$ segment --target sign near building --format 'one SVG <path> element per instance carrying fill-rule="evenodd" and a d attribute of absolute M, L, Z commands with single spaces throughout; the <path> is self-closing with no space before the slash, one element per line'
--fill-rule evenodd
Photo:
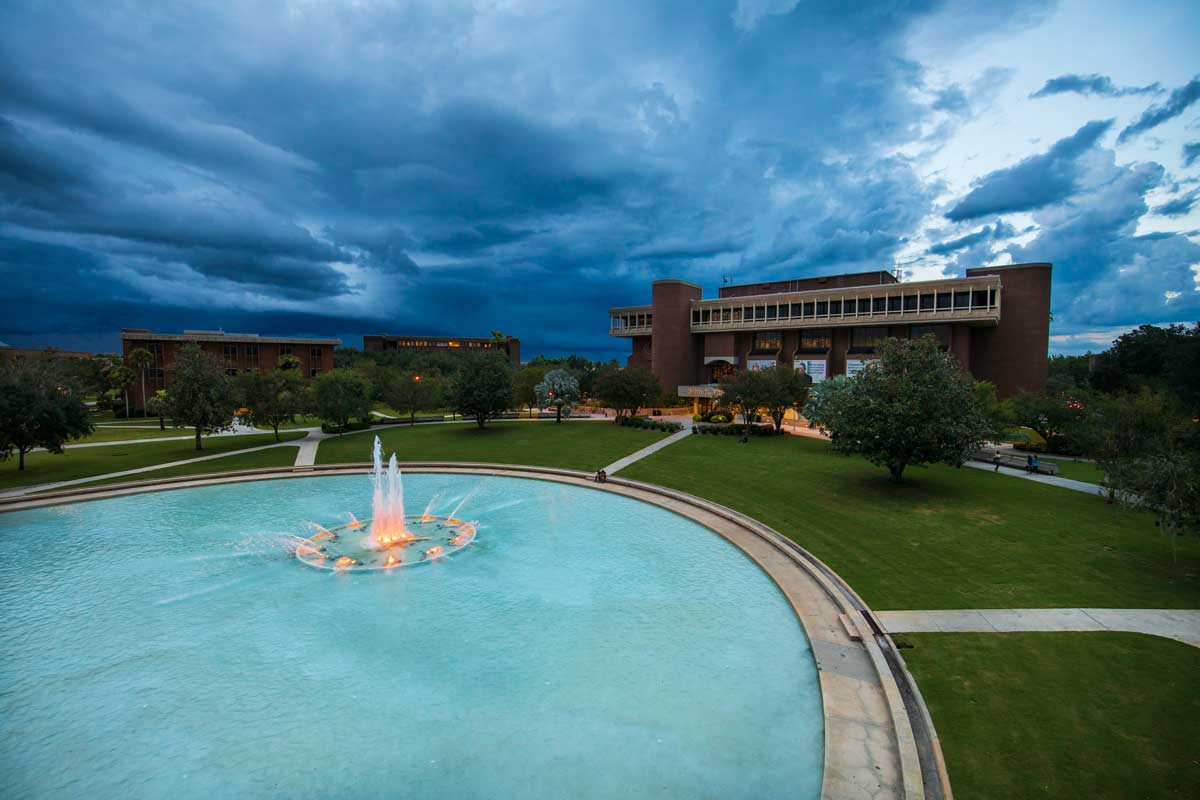
<path fill-rule="evenodd" d="M 721 396 L 722 392 L 718 385 L 713 384 L 711 385 L 684 385 L 678 386 L 677 394 L 681 397 L 704 398 L 716 398 Z"/>
<path fill-rule="evenodd" d="M 860 373 L 868 366 L 873 363 L 874 359 L 847 359 L 846 364 L 846 376 L 853 377 Z"/>
<path fill-rule="evenodd" d="M 747 359 L 747 366 L 750 371 L 756 371 L 768 369 L 775 367 L 777 363 L 775 359 Z"/>
<path fill-rule="evenodd" d="M 811 378 L 811 382 L 816 383 L 822 382 L 826 378 L 827 372 L 827 363 L 825 359 L 815 360 L 804 360 L 798 359 L 794 361 L 794 369 L 803 376 L 805 375 Z"/>

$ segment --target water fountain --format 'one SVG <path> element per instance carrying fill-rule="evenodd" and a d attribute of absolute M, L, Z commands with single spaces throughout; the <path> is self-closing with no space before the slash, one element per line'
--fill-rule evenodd
<path fill-rule="evenodd" d="M 375 436 L 373 452 L 373 472 L 372 517 L 360 520 L 349 512 L 350 522 L 329 529 L 313 522 L 316 533 L 299 539 L 295 551 L 296 558 L 309 566 L 341 572 L 387 570 L 435 561 L 447 557 L 469 545 L 477 534 L 477 523 L 460 520 L 457 516 L 465 500 L 448 517 L 430 514 L 430 509 L 419 515 L 405 515 L 402 478 L 394 452 L 384 467 L 381 441 Z M 366 536 L 360 535 L 363 529 L 370 531 Z"/>

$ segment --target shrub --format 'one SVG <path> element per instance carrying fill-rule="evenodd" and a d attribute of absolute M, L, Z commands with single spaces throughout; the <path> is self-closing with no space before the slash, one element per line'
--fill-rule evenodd
<path fill-rule="evenodd" d="M 326 422 L 321 425 L 322 433 L 331 434 L 349 431 L 356 431 L 365 430 L 371 427 L 372 422 L 365 420 L 360 420 L 347 423 L 344 428 L 339 428 L 338 425 Z"/>

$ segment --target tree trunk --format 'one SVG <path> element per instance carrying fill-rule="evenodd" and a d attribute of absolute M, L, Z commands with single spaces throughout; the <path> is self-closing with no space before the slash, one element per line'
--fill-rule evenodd
<path fill-rule="evenodd" d="M 195 450 L 199 451 L 202 450 L 201 430 L 199 426 L 195 426 Z"/>
<path fill-rule="evenodd" d="M 144 368 L 141 374 L 141 390 L 143 418 L 146 416 L 146 402 L 145 385 L 145 381 Z"/>
<path fill-rule="evenodd" d="M 556 423 L 561 423 L 561 415 L 562 405 L 556 405 Z"/>
<path fill-rule="evenodd" d="M 894 463 L 889 465 L 890 479 L 894 482 L 899 484 L 902 480 L 902 475 L 907 463 L 902 462 L 900 463 Z"/>
<path fill-rule="evenodd" d="M 278 421 L 274 421 L 273 424 L 275 438 L 277 442 L 281 441 L 279 434 L 279 425 Z"/>
<path fill-rule="evenodd" d="M 25 468 L 25 454 L 26 452 L 24 448 L 19 448 L 19 471 L 23 471 Z"/>
<path fill-rule="evenodd" d="M 486 419 L 486 415 L 476 415 L 476 419 L 477 425 L 479 429 L 483 429 L 485 425 Z"/>
<path fill-rule="evenodd" d="M 160 431 L 165 431 L 165 419 L 161 414 L 159 417 L 160 427 Z"/>
<path fill-rule="evenodd" d="M 128 388 L 125 388 L 124 393 L 126 416 L 127 422 L 130 417 L 129 396 Z"/>
<path fill-rule="evenodd" d="M 410 426 L 415 426 L 415 410 L 414 410 L 410 412 Z"/>

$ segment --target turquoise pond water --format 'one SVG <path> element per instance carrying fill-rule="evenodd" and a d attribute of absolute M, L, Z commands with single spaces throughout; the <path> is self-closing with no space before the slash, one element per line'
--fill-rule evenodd
<path fill-rule="evenodd" d="M 342 575 L 301 565 L 287 550 L 291 535 L 371 514 L 368 476 L 317 477 L 177 490 L 0 515 L 0 797 L 297 797 L 522 798 L 816 798 L 821 784 L 823 729 L 817 674 L 807 639 L 787 602 L 769 578 L 736 548 L 697 524 L 657 507 L 601 491 L 515 478 L 418 474 L 404 476 L 408 512 L 450 511 L 472 491 L 458 516 L 481 522 L 477 541 L 451 559 L 392 572 Z"/>

